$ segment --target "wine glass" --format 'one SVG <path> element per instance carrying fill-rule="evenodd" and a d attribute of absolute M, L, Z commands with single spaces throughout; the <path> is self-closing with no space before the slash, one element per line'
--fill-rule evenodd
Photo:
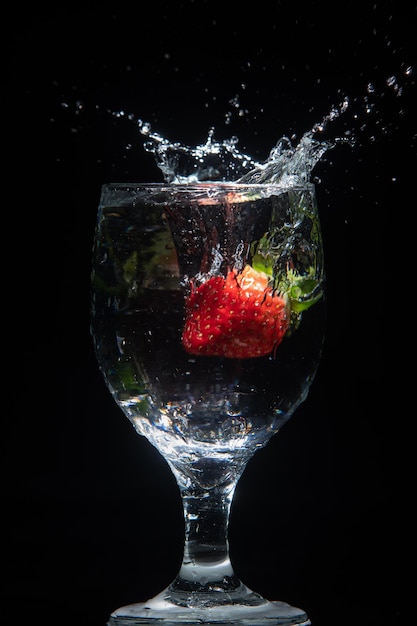
<path fill-rule="evenodd" d="M 96 229 L 92 278 L 92 334 L 100 370 L 115 400 L 139 434 L 145 436 L 165 458 L 175 476 L 182 496 L 185 526 L 184 556 L 180 570 L 171 584 L 153 599 L 117 609 L 109 618 L 109 625 L 219 623 L 254 625 L 311 624 L 304 611 L 280 601 L 269 601 L 243 584 L 232 569 L 228 549 L 228 517 L 235 487 L 249 459 L 282 427 L 306 397 L 319 363 L 324 333 L 324 276 L 322 243 L 314 185 L 199 183 L 191 184 L 109 184 L 103 186 Z"/>

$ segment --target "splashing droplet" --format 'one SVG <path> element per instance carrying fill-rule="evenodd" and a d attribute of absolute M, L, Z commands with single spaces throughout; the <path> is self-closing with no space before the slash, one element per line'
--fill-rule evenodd
<path fill-rule="evenodd" d="M 324 154 L 338 143 L 353 143 L 354 139 L 350 131 L 345 131 L 344 138 L 337 138 L 333 141 L 317 139 L 316 135 L 324 132 L 328 126 L 345 113 L 349 106 L 349 99 L 345 98 L 338 106 L 333 106 L 328 114 L 309 131 L 304 134 L 296 146 L 293 145 L 293 139 L 283 136 L 272 149 L 267 160 L 261 164 L 237 149 L 238 139 L 234 137 L 220 142 L 215 141 L 214 136 L 215 128 L 210 128 L 206 143 L 193 147 L 171 142 L 152 130 L 150 124 L 139 119 L 138 126 L 141 133 L 146 137 L 145 150 L 153 154 L 166 182 L 172 183 L 213 182 L 235 182 L 249 184 L 279 184 L 286 188 L 310 182 L 313 169 Z"/>

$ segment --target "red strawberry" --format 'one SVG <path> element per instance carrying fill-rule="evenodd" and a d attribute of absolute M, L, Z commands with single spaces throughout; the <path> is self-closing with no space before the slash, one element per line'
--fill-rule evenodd
<path fill-rule="evenodd" d="M 230 271 L 225 278 L 221 276 L 213 276 L 196 289 L 193 289 L 186 302 L 186 318 L 182 338 L 183 346 L 187 352 L 198 355 L 221 356 L 240 359 L 267 355 L 278 347 L 289 326 L 289 316 L 286 302 L 281 296 L 276 294 L 268 284 L 268 277 L 247 265 L 242 272 Z"/>

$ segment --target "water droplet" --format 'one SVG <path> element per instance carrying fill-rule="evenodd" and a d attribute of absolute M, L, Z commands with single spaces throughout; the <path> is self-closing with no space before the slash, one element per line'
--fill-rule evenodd
<path fill-rule="evenodd" d="M 231 99 L 229 100 L 229 104 L 234 107 L 237 108 L 239 108 L 240 104 L 239 101 L 239 97 L 240 96 L 236 95 Z"/>

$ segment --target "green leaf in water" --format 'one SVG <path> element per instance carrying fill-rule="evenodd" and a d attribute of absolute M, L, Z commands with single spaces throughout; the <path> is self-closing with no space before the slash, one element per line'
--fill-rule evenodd
<path fill-rule="evenodd" d="M 284 290 L 287 294 L 290 300 L 292 310 L 297 313 L 301 313 L 309 308 L 319 300 L 323 294 L 319 281 L 316 277 L 314 267 L 309 267 L 307 275 L 301 275 L 291 269 L 287 269 L 287 274 L 284 280 L 286 287 Z"/>

